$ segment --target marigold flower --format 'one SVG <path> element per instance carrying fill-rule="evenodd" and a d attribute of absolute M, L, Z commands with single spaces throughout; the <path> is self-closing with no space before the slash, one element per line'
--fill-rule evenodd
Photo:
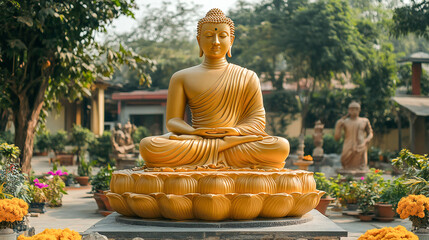
<path fill-rule="evenodd" d="M 404 239 L 413 240 L 418 240 L 418 238 L 414 233 L 407 231 L 405 227 L 404 227 L 400 225 L 394 228 L 390 227 L 387 227 L 379 229 L 373 229 L 369 230 L 364 234 L 359 237 L 358 240 L 374 240 L 378 239 L 382 240 L 383 239 L 400 240 Z"/>
<path fill-rule="evenodd" d="M 67 229 L 46 229 L 42 232 L 31 237 L 25 237 L 24 235 L 20 235 L 17 240 L 55 240 L 59 239 L 70 240 L 81 240 L 82 238 L 79 234 L 78 232 L 65 228 Z"/>

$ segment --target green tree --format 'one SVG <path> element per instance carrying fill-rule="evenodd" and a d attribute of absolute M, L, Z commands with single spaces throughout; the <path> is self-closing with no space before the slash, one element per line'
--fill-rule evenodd
<path fill-rule="evenodd" d="M 114 19 L 122 15 L 133 16 L 131 10 L 135 7 L 134 0 L 101 0 L 96 2 L 88 0 L 67 0 L 63 1 L 45 0 L 8 0 L 0 2 L 0 33 L 2 37 L 0 41 L 0 88 L 2 92 L 0 98 L 2 106 L 12 109 L 15 128 L 15 143 L 21 150 L 20 162 L 23 172 L 29 173 L 31 166 L 30 162 L 33 150 L 34 133 L 43 108 L 49 107 L 52 102 L 57 102 L 61 96 L 71 99 L 79 98 L 84 93 L 90 94 L 89 89 L 94 79 L 100 76 L 110 76 L 114 70 L 123 64 L 128 64 L 139 71 L 141 78 L 141 82 L 150 83 L 150 78 L 145 73 L 151 67 L 150 60 L 137 55 L 121 46 L 117 46 L 116 51 L 95 42 L 95 33 L 99 31 L 105 31 L 105 27 Z"/>
<path fill-rule="evenodd" d="M 267 0 L 254 5 L 244 2 L 239 2 L 238 7 L 229 12 L 229 17 L 234 20 L 236 28 L 236 40 L 233 47 L 232 62 L 245 66 L 255 71 L 259 74 L 264 74 L 266 79 L 272 82 L 273 87 L 278 90 L 283 89 L 286 68 L 285 68 L 283 55 L 285 48 L 284 39 L 282 34 L 285 23 L 289 22 L 293 14 L 299 7 L 307 5 L 307 1 L 297 0 Z M 275 73 L 280 72 L 280 74 Z"/>
<path fill-rule="evenodd" d="M 170 1 L 163 1 L 161 6 L 147 6 L 142 17 L 139 21 L 139 27 L 135 28 L 132 32 L 120 35 L 115 38 L 138 53 L 146 56 L 155 61 L 156 69 L 149 72 L 153 81 L 150 87 L 152 89 L 167 89 L 171 77 L 176 71 L 199 64 L 200 60 L 198 56 L 199 52 L 195 34 L 196 24 L 200 15 L 200 5 L 178 1 L 175 5 Z M 123 90 L 127 91 L 131 90 L 148 88 L 148 86 L 139 84 L 139 74 L 125 66 L 123 71 L 115 73 L 113 80 L 116 83 L 120 83 L 124 86 Z"/>
<path fill-rule="evenodd" d="M 415 33 L 416 35 L 426 37 L 424 38 L 429 39 L 429 30 L 428 32 L 429 24 L 429 2 L 424 0 L 411 0 L 410 4 L 405 6 L 399 7 L 394 10 L 393 19 L 394 23 L 392 27 L 392 35 L 397 36 L 406 35 L 410 33 Z"/>
<path fill-rule="evenodd" d="M 293 74 L 296 79 L 304 78 L 307 82 L 308 89 L 300 93 L 302 105 L 302 132 L 304 129 L 306 116 L 309 110 L 309 104 L 313 93 L 317 87 L 329 87 L 333 77 L 340 78 L 347 73 L 360 72 L 363 68 L 363 63 L 365 52 L 366 51 L 361 40 L 361 36 L 357 29 L 354 25 L 349 6 L 346 2 L 338 0 L 326 0 L 311 3 L 307 6 L 299 9 L 293 15 L 291 21 L 285 24 L 284 38 L 288 63 L 292 70 Z"/>

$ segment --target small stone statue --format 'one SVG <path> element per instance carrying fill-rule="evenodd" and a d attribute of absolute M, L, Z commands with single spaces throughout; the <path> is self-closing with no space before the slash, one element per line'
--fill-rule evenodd
<path fill-rule="evenodd" d="M 323 157 L 324 152 L 323 147 L 323 138 L 324 132 L 323 134 L 324 126 L 320 120 L 319 119 L 315 124 L 313 136 L 313 142 L 315 147 L 313 150 L 313 157 Z"/>
<path fill-rule="evenodd" d="M 115 130 L 113 130 L 112 138 L 112 142 L 113 150 L 114 155 L 121 157 L 125 154 L 135 153 L 136 152 L 135 148 L 135 144 L 134 144 L 131 136 L 132 132 L 135 127 L 129 122 L 126 123 L 123 128 L 121 123 L 117 123 L 115 127 Z"/>
<path fill-rule="evenodd" d="M 337 142 L 341 137 L 342 131 L 344 128 L 345 136 L 341 158 L 341 161 L 344 171 L 358 171 L 363 172 L 367 170 L 367 150 L 369 141 L 373 138 L 373 132 L 370 123 L 368 119 L 363 117 L 359 117 L 360 110 L 361 108 L 359 103 L 354 101 L 349 104 L 348 110 L 348 114 L 337 121 L 335 128 L 335 133 L 334 137 Z"/>

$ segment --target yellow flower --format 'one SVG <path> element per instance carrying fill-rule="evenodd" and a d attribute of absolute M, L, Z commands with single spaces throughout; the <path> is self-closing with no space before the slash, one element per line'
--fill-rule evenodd
<path fill-rule="evenodd" d="M 364 234 L 359 237 L 358 240 L 380 240 L 384 239 L 399 240 L 418 240 L 418 237 L 414 234 L 406 230 L 406 228 L 400 225 L 394 228 L 390 227 L 386 227 L 381 229 L 373 229 L 369 230 Z"/>
<path fill-rule="evenodd" d="M 18 236 L 18 240 L 55 240 L 59 239 L 64 240 L 81 240 L 82 238 L 78 232 L 65 228 L 67 229 L 46 229 L 42 232 L 33 236 L 34 237 L 26 237 L 22 235 Z"/>

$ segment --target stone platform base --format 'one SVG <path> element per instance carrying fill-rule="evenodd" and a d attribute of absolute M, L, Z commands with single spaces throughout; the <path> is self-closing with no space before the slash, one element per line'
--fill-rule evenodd
<path fill-rule="evenodd" d="M 193 221 L 189 222 L 185 221 L 158 221 L 154 220 L 150 221 L 123 217 L 117 213 L 113 213 L 86 230 L 82 235 L 87 235 L 91 233 L 96 232 L 106 236 L 110 239 L 132 239 L 136 237 L 147 239 L 251 239 L 339 239 L 347 236 L 347 232 L 338 226 L 315 209 L 300 218 L 289 218 L 268 221 L 293 221 L 286 224 L 268 227 L 266 222 L 262 225 L 258 225 L 259 220 L 245 221 L 234 221 L 235 226 L 227 224 L 232 221 L 216 222 L 217 226 L 207 226 L 210 222 L 201 222 L 199 227 L 198 221 Z M 123 221 L 131 221 L 132 224 L 123 223 Z M 294 220 L 296 225 L 290 225 Z M 145 222 L 146 226 L 140 223 Z M 191 224 L 187 228 L 186 224 Z M 156 225 L 152 225 L 154 221 Z"/>

